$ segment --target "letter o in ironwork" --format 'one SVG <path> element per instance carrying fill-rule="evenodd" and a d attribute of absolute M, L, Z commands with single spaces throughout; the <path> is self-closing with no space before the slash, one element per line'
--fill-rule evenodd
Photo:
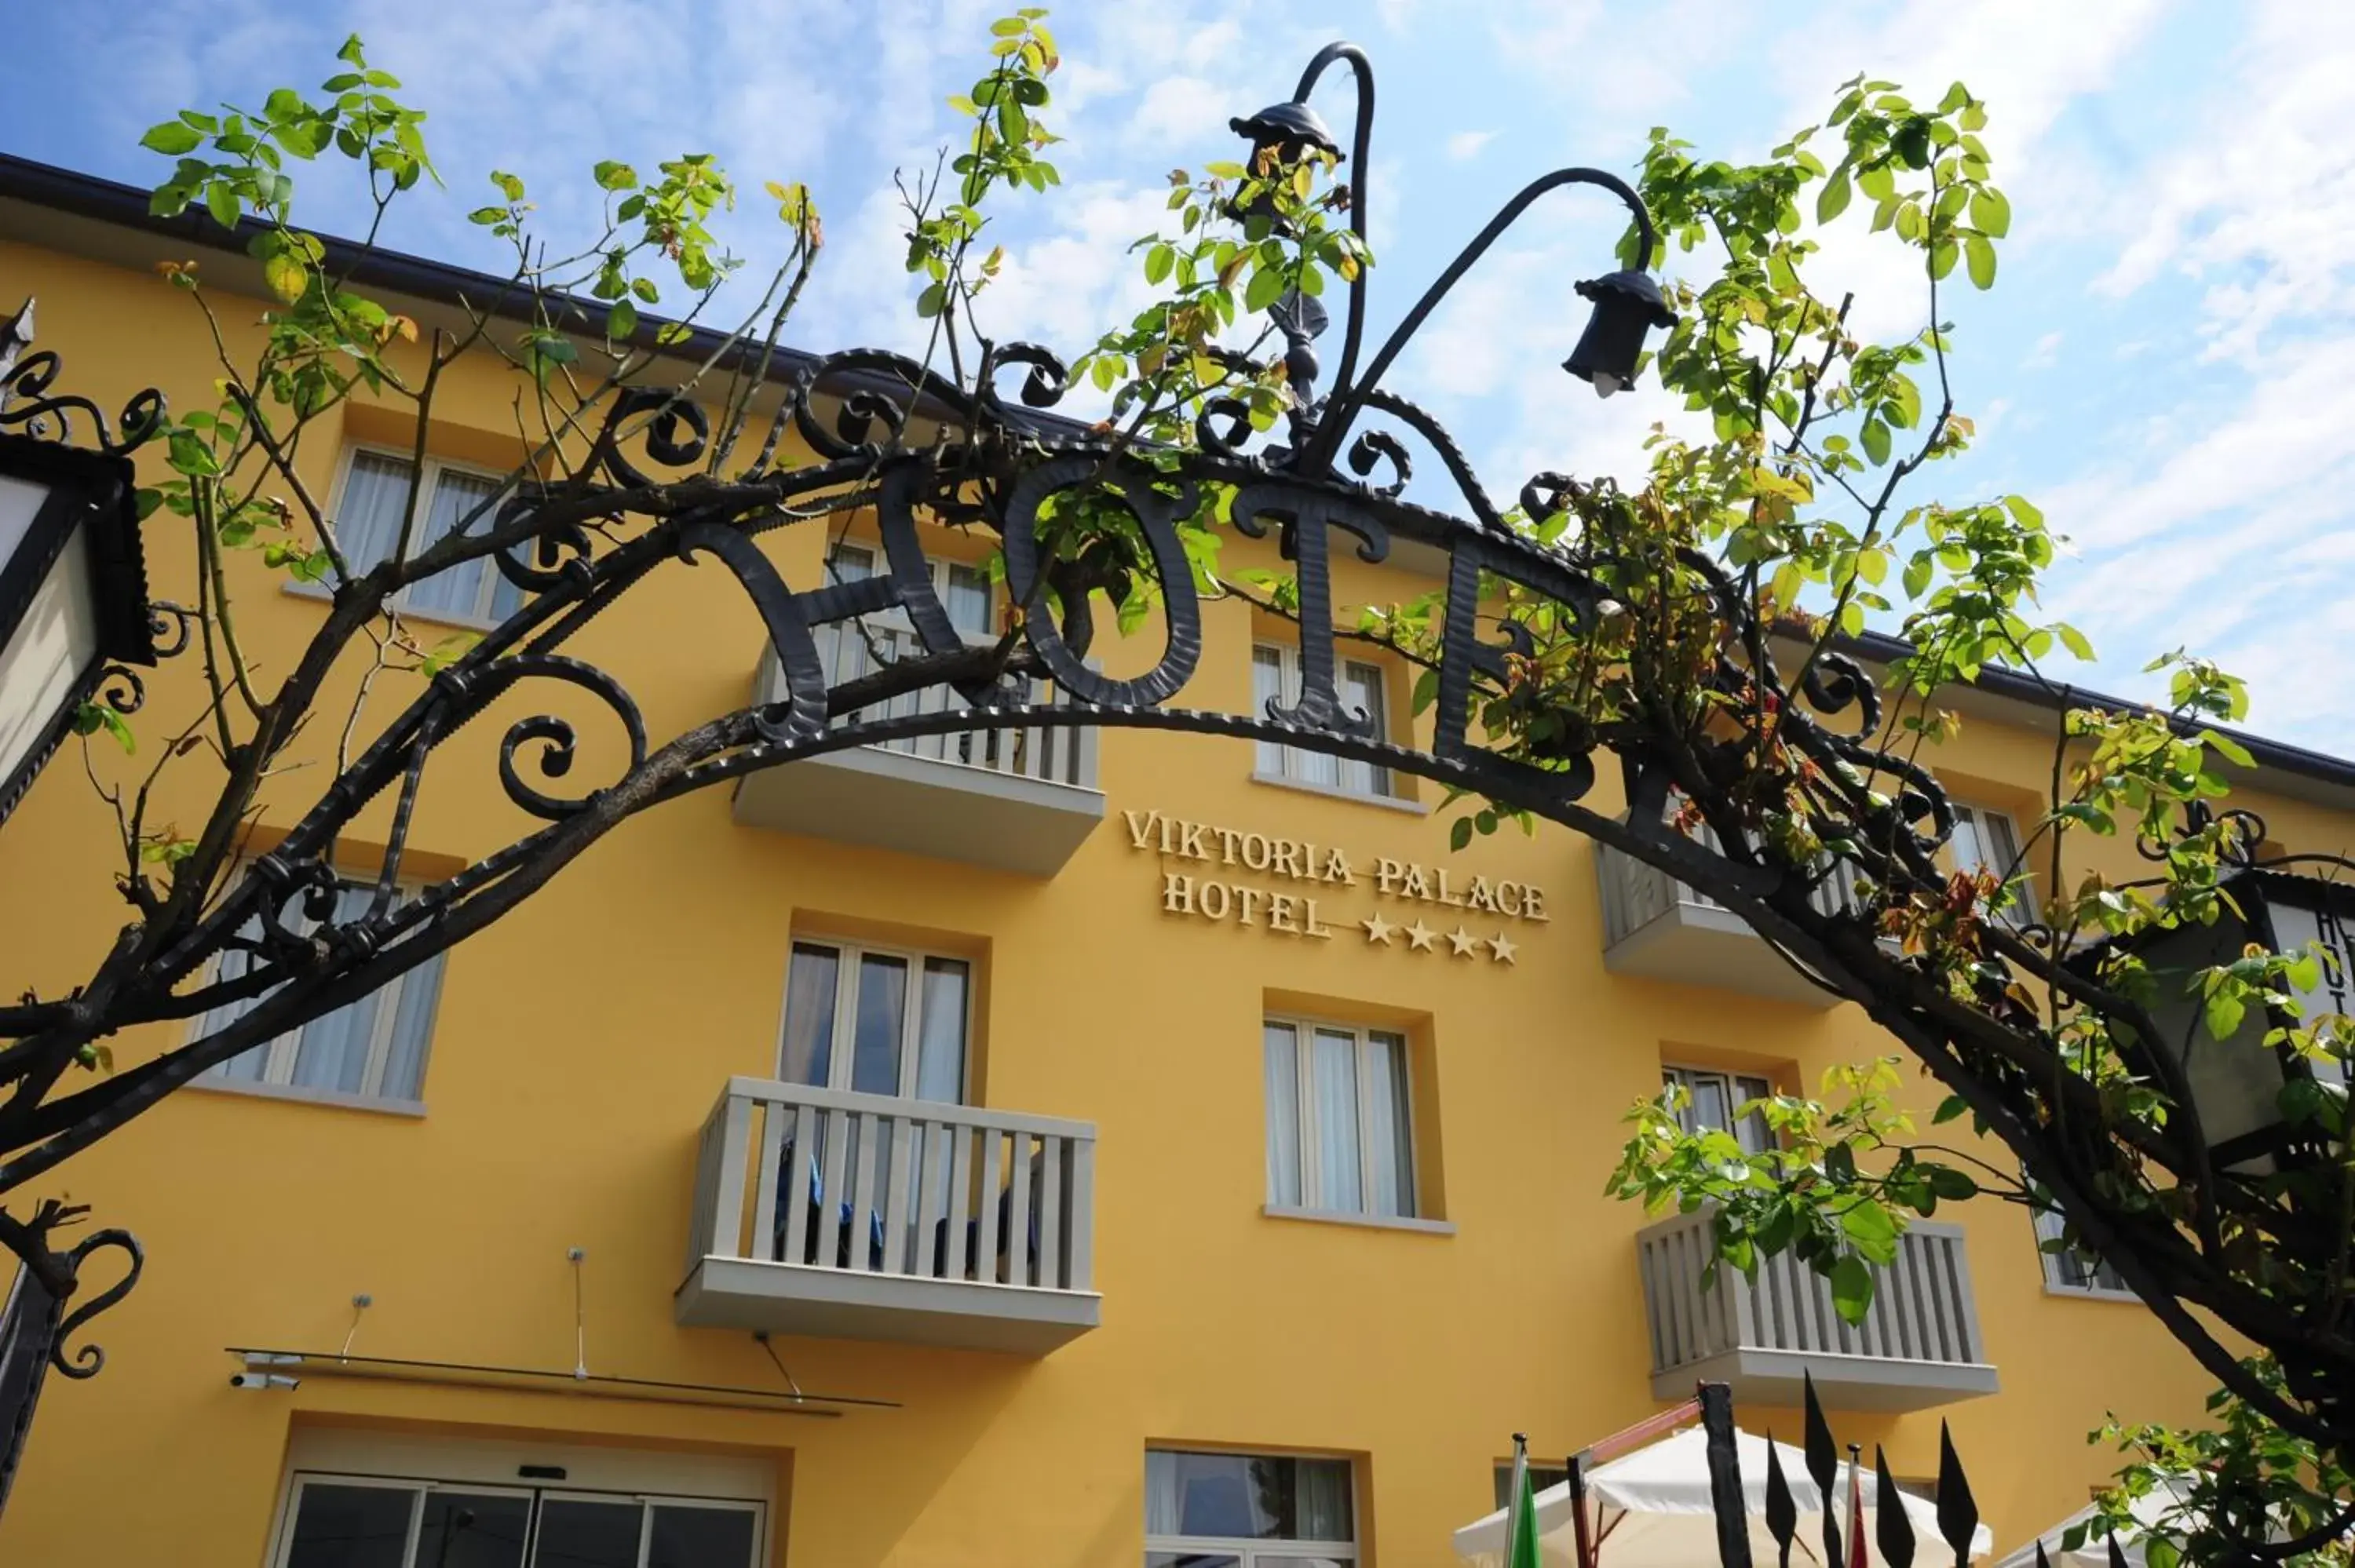
<path fill-rule="evenodd" d="M 1017 604 L 1028 605 L 1040 572 L 1037 532 L 1039 511 L 1052 495 L 1101 475 L 1118 486 L 1120 497 L 1144 532 L 1161 590 L 1166 628 L 1165 653 L 1154 668 L 1134 679 L 1114 680 L 1090 669 L 1071 652 L 1044 605 L 1023 620 L 1027 640 L 1069 698 L 1103 706 L 1155 706 L 1177 693 L 1194 673 L 1201 651 L 1201 627 L 1191 570 L 1176 531 L 1177 518 L 1191 511 L 1193 486 L 1187 482 L 1182 496 L 1173 499 L 1154 489 L 1163 476 L 1131 461 L 1077 452 L 1054 458 L 1030 470 L 1016 483 L 1007 505 L 1003 545 L 1008 591 Z"/>

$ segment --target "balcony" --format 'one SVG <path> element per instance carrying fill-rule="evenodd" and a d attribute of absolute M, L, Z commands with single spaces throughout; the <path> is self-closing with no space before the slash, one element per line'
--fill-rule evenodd
<path fill-rule="evenodd" d="M 738 823 L 817 836 L 1041 877 L 1054 875 L 1104 816 L 1104 798 L 1097 787 L 1097 732 L 1091 726 L 1026 728 L 921 736 L 832 753 L 749 775 L 739 783 L 732 811 Z M 934 686 L 861 715 L 875 718 L 939 712 L 964 705 L 952 690 Z M 912 632 L 901 627 L 868 627 L 877 663 L 921 651 Z M 771 703 L 784 695 L 781 668 L 773 650 L 765 651 L 756 681 L 756 702 Z M 1048 701 L 1047 687 L 1034 687 L 1034 701 Z"/>
<path fill-rule="evenodd" d="M 1896 1261 L 1881 1274 L 1871 1308 L 1862 1324 L 1851 1327 L 1837 1317 L 1827 1283 L 1788 1254 L 1761 1262 L 1754 1280 L 1726 1265 L 1705 1290 L 1701 1275 L 1714 1251 L 1711 1212 L 1704 1210 L 1648 1225 L 1637 1237 L 1652 1349 L 1654 1396 L 1667 1401 L 1689 1398 L 1696 1381 L 1726 1381 L 1738 1403 L 1796 1405 L 1807 1373 L 1828 1405 L 1859 1411 L 1907 1413 L 1997 1392 L 1997 1370 L 1985 1361 L 1962 1232 L 1955 1225 L 1916 1221 L 1902 1238 Z"/>
<path fill-rule="evenodd" d="M 815 1088 L 757 1078 L 732 1077 L 702 1128 L 685 1278 L 674 1298 L 679 1324 L 1042 1355 L 1100 1324 L 1100 1298 L 1092 1287 L 1093 1127 L 1085 1123 L 922 1100 Z"/>
<path fill-rule="evenodd" d="M 1611 847 L 1597 844 L 1596 855 L 1604 927 L 1604 967 L 1613 972 L 1713 987 L 1820 1008 L 1829 1008 L 1839 1000 L 1802 975 L 1739 916 L 1663 872 Z M 1848 883 L 1838 878 L 1818 889 L 1812 901 L 1828 913 L 1838 910 L 1850 897 Z"/>

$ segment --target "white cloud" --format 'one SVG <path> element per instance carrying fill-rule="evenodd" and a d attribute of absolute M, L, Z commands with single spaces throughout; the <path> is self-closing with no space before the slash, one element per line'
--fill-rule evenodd
<path fill-rule="evenodd" d="M 1447 156 L 1452 160 L 1461 162 L 1476 157 L 1495 137 L 1497 132 L 1492 130 L 1465 130 L 1450 134 L 1444 144 Z"/>
<path fill-rule="evenodd" d="M 2021 362 L 2022 370 L 2049 368 L 2057 363 L 2059 348 L 2063 339 L 2063 334 L 2057 330 L 2045 334 L 2038 339 L 2029 355 Z"/>

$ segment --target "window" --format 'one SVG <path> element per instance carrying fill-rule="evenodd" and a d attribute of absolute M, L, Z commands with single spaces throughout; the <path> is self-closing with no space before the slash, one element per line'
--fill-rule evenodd
<path fill-rule="evenodd" d="M 527 1488 L 297 1473 L 272 1568 L 752 1568 L 762 1520 L 759 1504 Z"/>
<path fill-rule="evenodd" d="M 1407 1044 L 1399 1033 L 1303 1021 L 1270 1020 L 1263 1026 L 1269 1203 L 1273 1206 L 1391 1217 L 1412 1217 L 1416 1212 Z"/>
<path fill-rule="evenodd" d="M 2047 1289 L 2057 1292 L 2095 1295 L 2131 1294 L 2131 1288 L 2115 1268 L 2094 1253 L 2081 1246 L 2062 1246 L 2066 1225 L 2064 1217 L 2056 1210 L 2031 1211 Z"/>
<path fill-rule="evenodd" d="M 964 1097 L 971 966 L 963 959 L 815 940 L 797 940 L 792 949 L 779 1074 L 787 1082 L 879 1095 L 961 1103 Z"/>
<path fill-rule="evenodd" d="M 1351 1466 L 1348 1460 L 1172 1450 L 1147 1450 L 1146 1475 L 1146 1568 L 1331 1568 L 1357 1562 Z"/>
<path fill-rule="evenodd" d="M 1530 1463 L 1528 1467 L 1533 1494 L 1541 1494 L 1549 1489 L 1568 1482 L 1568 1470 L 1564 1467 Z M 1510 1507 L 1512 1500 L 1510 1494 L 1512 1466 L 1509 1461 L 1499 1461 L 1494 1467 L 1495 1508 L 1501 1510 Z"/>
<path fill-rule="evenodd" d="M 1735 1114 L 1741 1106 L 1774 1096 L 1772 1083 L 1761 1076 L 1729 1074 L 1712 1070 L 1665 1065 L 1661 1068 L 1664 1086 L 1686 1090 L 1686 1102 L 1678 1113 L 1679 1124 L 1687 1133 L 1713 1130 L 1732 1132 L 1745 1152 L 1759 1153 L 1772 1147 L 1773 1136 L 1763 1116 L 1754 1111 L 1735 1120 Z"/>
<path fill-rule="evenodd" d="M 436 1011 L 444 954 L 437 954 L 355 1001 L 208 1070 L 197 1081 L 282 1089 L 304 1097 L 417 1105 Z M 338 922 L 360 918 L 377 892 L 374 877 L 339 876 L 335 916 Z M 200 1038 L 229 1025 L 261 1003 L 258 997 L 215 1007 L 199 1021 L 196 1037 Z M 215 980 L 231 980 L 249 972 L 252 956 L 235 948 L 222 953 L 214 970 Z M 241 934 L 259 938 L 259 917 L 248 923 Z M 305 929 L 311 923 L 305 916 L 290 923 Z M 290 903 L 299 917 L 300 895 Z"/>
<path fill-rule="evenodd" d="M 368 570 L 389 557 L 397 545 L 412 489 L 419 484 L 419 470 L 403 455 L 356 446 L 349 451 L 335 521 L 339 546 L 355 573 Z M 408 588 L 398 601 L 404 610 L 417 615 L 463 621 L 502 620 L 522 605 L 522 592 L 500 575 L 489 556 L 461 564 Z M 412 558 L 473 515 L 470 532 L 486 531 L 496 520 L 496 505 L 484 506 L 500 493 L 502 478 L 430 459 L 423 465 L 417 535 L 410 549 Z"/>
<path fill-rule="evenodd" d="M 1386 798 L 1395 794 L 1390 768 L 1263 740 L 1257 744 L 1255 772 L 1261 778 L 1293 781 L 1355 795 Z M 1258 643 L 1253 650 L 1253 716 L 1264 716 L 1270 700 L 1284 705 L 1297 704 L 1302 688 L 1297 650 L 1285 646 Z M 1378 664 L 1343 660 L 1338 672 L 1337 696 L 1345 713 L 1363 712 L 1371 719 L 1376 737 L 1389 737 L 1383 673 Z"/>
<path fill-rule="evenodd" d="M 2019 853 L 2019 837 L 2011 816 L 2000 810 L 1956 803 L 1955 807 L 1955 825 L 1950 842 L 1956 868 L 1967 872 L 1984 872 L 2001 879 L 2014 874 Z M 2033 923 L 2037 917 L 2032 891 L 2025 878 L 2025 866 L 2019 866 L 2022 880 L 2014 884 L 2012 902 L 2006 907 L 2005 917 L 2016 926 Z"/>
<path fill-rule="evenodd" d="M 832 623 L 819 629 L 820 655 L 830 684 L 862 675 L 911 652 L 922 652 L 904 611 L 893 609 Z M 993 599 L 986 571 L 962 563 L 935 559 L 930 562 L 933 590 L 952 625 L 967 642 L 987 641 L 993 633 Z M 836 544 L 828 553 L 828 584 L 865 581 L 883 568 L 879 548 L 861 544 L 844 542 Z"/>

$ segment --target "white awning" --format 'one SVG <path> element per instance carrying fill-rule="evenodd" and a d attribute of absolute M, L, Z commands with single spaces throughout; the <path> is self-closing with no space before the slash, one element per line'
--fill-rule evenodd
<path fill-rule="evenodd" d="M 1597 1467 L 1586 1478 L 1592 1518 L 1599 1521 L 1601 1568 L 1685 1568 L 1716 1560 L 1714 1510 L 1710 1500 L 1705 1432 L 1695 1426 Z M 1776 1550 L 1764 1524 L 1768 1439 L 1737 1432 L 1737 1447 L 1754 1562 L 1773 1563 Z M 1799 1516 L 1793 1564 L 1821 1563 L 1821 1503 L 1800 1449 L 1774 1444 Z M 1536 1499 L 1541 1560 L 1551 1568 L 1576 1568 L 1570 1487 L 1565 1483 L 1541 1490 Z M 1506 1546 L 1506 1514 L 1500 1510 L 1454 1532 L 1456 1555 L 1476 1568 L 1500 1568 Z M 1933 1557 L 1939 1536 L 1934 1505 L 1925 1499 L 1901 1493 L 1900 1499 L 1923 1552 Z M 1878 1483 L 1869 1469 L 1862 1476 L 1868 1538 L 1877 1526 Z M 1992 1552 L 1992 1536 L 1984 1523 L 1974 1532 L 1973 1557 Z"/>

